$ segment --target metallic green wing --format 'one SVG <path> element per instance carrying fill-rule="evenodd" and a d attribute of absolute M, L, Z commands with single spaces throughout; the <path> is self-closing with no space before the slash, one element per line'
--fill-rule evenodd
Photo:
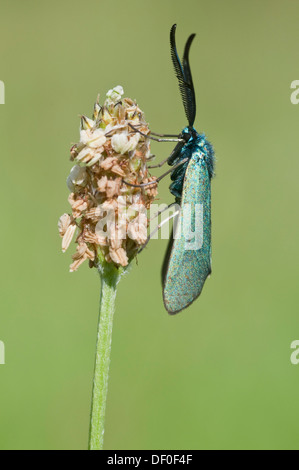
<path fill-rule="evenodd" d="M 181 204 L 181 209 L 177 226 L 180 232 L 175 235 L 169 247 L 165 260 L 163 270 L 163 293 L 165 308 L 171 314 L 177 313 L 187 307 L 200 295 L 207 277 L 211 274 L 211 182 L 206 161 L 202 152 L 197 152 L 192 155 L 185 176 Z"/>

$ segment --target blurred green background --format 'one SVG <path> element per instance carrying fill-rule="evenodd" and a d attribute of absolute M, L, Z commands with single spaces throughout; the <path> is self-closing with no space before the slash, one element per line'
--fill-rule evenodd
<path fill-rule="evenodd" d="M 217 150 L 217 176 L 213 183 L 213 276 L 208 280 L 202 296 L 192 307 L 176 317 L 169 317 L 163 307 L 159 274 L 167 241 L 154 240 L 119 287 L 115 319 L 106 430 L 105 449 L 299 449 L 299 366 L 290 365 L 291 342 L 299 338 L 298 239 L 299 106 L 290 104 L 290 83 L 299 78 L 299 0 L 204 0 L 122 1 L 34 0 L 1 0 L 0 33 L 0 78 L 6 85 L 6 104 L 0 106 L 1 166 L 1 295 L 0 338 L 6 345 L 6 365 L 0 366 L 0 449 L 86 449 L 87 441 L 100 286 L 98 274 L 84 266 L 75 275 L 68 272 L 71 252 L 62 256 L 56 221 L 63 212 L 68 211 L 66 180 L 70 167 L 69 146 L 78 140 L 79 113 L 91 114 L 98 91 L 103 98 L 108 89 L 121 83 L 127 96 L 136 98 L 155 132 L 179 132 L 186 122 L 169 54 L 169 31 L 172 24 L 178 22 L 177 39 L 180 53 L 190 32 L 198 33 L 190 54 L 197 97 L 197 131 L 205 131 Z M 156 144 L 151 147 L 161 161 L 173 148 L 168 144 Z M 160 186 L 160 202 L 172 201 L 165 179 Z"/>

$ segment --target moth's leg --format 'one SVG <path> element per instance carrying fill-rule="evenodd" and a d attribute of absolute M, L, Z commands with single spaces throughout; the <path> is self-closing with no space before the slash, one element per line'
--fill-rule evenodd
<path fill-rule="evenodd" d="M 129 183 L 124 180 L 122 180 L 125 184 L 131 187 L 141 188 L 144 187 L 152 186 L 158 184 L 162 179 L 184 164 L 190 159 L 186 158 L 180 162 L 176 165 L 175 165 L 169 170 L 163 174 L 154 181 L 153 182 L 145 183 L 138 185 Z"/>
<path fill-rule="evenodd" d="M 158 142 L 186 142 L 182 139 L 178 137 L 180 136 L 176 136 L 176 138 L 167 139 L 163 138 L 157 138 L 153 137 L 150 135 L 145 134 L 140 131 L 135 127 L 131 124 L 129 124 L 130 127 L 137 133 L 138 133 L 144 137 Z"/>
<path fill-rule="evenodd" d="M 138 252 L 138 254 L 142 252 L 146 247 L 149 242 L 154 235 L 161 229 L 164 224 L 168 222 L 172 219 L 176 217 L 180 214 L 180 210 L 177 211 L 169 217 L 161 222 L 152 232 L 148 237 L 146 242 L 143 246 Z"/>
<path fill-rule="evenodd" d="M 175 202 L 172 203 L 164 208 L 164 209 L 157 212 L 150 220 L 151 221 L 155 220 L 158 217 L 168 210 L 172 208 L 172 207 L 178 205 L 176 206 L 180 206 Z"/>
<path fill-rule="evenodd" d="M 180 156 L 182 151 L 185 144 L 185 141 L 180 141 L 175 147 L 172 151 L 168 158 L 162 161 L 160 164 L 152 166 L 149 166 L 149 168 L 155 168 L 162 167 L 167 161 L 171 167 Z"/>
<path fill-rule="evenodd" d="M 168 162 L 169 158 L 168 156 L 166 159 L 165 159 L 160 163 L 156 165 L 152 165 L 148 166 L 149 169 L 158 168 L 162 167 L 164 164 Z"/>
<path fill-rule="evenodd" d="M 175 147 L 169 156 L 159 164 L 151 166 L 148 166 L 148 168 L 155 168 L 162 167 L 166 162 L 171 166 L 175 163 L 176 159 L 180 157 L 183 148 L 185 144 L 184 142 L 179 142 Z"/>
<path fill-rule="evenodd" d="M 179 142 L 175 147 L 171 153 L 168 158 L 168 163 L 171 167 L 173 165 L 180 156 L 182 151 L 185 145 L 185 142 Z"/>
<path fill-rule="evenodd" d="M 160 137 L 175 138 L 175 137 L 179 138 L 179 135 L 175 134 L 159 134 L 151 131 L 151 134 L 155 136 Z"/>
<path fill-rule="evenodd" d="M 150 168 L 158 168 L 163 166 L 166 162 L 171 166 L 175 163 L 176 159 L 179 158 L 180 155 L 185 144 L 184 142 L 179 142 L 173 150 L 169 156 L 160 163 L 156 165 L 152 165 L 147 167 Z"/>

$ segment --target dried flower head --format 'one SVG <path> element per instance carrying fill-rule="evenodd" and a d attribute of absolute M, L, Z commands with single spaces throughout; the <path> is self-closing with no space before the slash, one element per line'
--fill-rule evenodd
<path fill-rule="evenodd" d="M 120 85 L 108 91 L 106 100 L 103 106 L 96 102 L 92 119 L 85 116 L 81 116 L 80 142 L 71 148 L 71 160 L 75 163 L 67 179 L 67 185 L 71 193 L 69 197 L 72 213 L 63 215 L 59 221 L 59 232 L 62 239 L 62 248 L 64 252 L 70 245 L 77 228 L 78 234 L 76 239 L 77 247 L 70 270 L 75 272 L 83 262 L 88 259 L 91 266 L 96 266 L 104 260 L 117 266 L 127 266 L 147 240 L 148 221 L 147 212 L 157 193 L 157 185 L 141 188 L 130 187 L 125 183 L 140 184 L 156 180 L 148 175 L 147 162 L 150 156 L 150 141 L 130 126 L 131 124 L 146 136 L 151 132 L 144 118 L 144 114 L 133 100 L 122 97 L 124 92 Z"/>

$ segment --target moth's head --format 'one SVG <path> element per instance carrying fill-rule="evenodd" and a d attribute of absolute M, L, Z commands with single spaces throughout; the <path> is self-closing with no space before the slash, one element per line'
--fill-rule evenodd
<path fill-rule="evenodd" d="M 194 128 L 190 126 L 186 126 L 183 130 L 180 137 L 181 138 L 185 141 L 186 144 L 191 143 L 197 136 L 198 135 Z"/>

